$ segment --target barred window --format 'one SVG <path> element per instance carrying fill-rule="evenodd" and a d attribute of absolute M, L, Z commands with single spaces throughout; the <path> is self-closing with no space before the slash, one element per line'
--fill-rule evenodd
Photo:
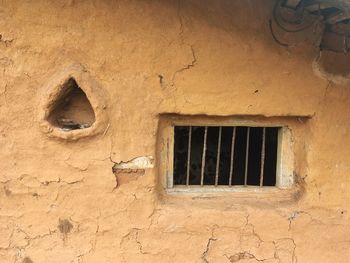
<path fill-rule="evenodd" d="M 193 187 L 200 186 L 224 187 L 243 186 L 276 186 L 276 182 L 278 155 L 278 146 L 279 142 L 278 138 L 281 127 L 261 127 L 239 126 L 174 126 L 173 170 L 172 187 L 181 186 Z"/>

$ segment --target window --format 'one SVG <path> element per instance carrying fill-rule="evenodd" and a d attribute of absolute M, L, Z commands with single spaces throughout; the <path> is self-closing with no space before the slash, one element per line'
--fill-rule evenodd
<path fill-rule="evenodd" d="M 174 151 L 173 156 L 174 160 L 173 181 L 173 186 L 261 186 L 276 186 L 276 175 L 278 143 L 278 134 L 280 127 L 271 127 L 227 126 L 212 127 L 204 126 L 174 126 Z"/>
<path fill-rule="evenodd" d="M 284 191 L 285 195 L 279 190 L 288 189 L 290 193 L 299 187 L 294 188 L 295 168 L 294 152 L 297 148 L 301 159 L 305 152 L 298 150 L 302 148 L 299 141 L 295 147 L 292 138 L 292 129 L 298 136 L 302 136 L 302 130 L 304 126 L 303 119 L 290 117 L 230 116 L 225 117 L 213 116 L 184 116 L 172 114 L 161 115 L 159 130 L 159 141 L 158 148 L 160 183 L 166 193 L 192 193 L 201 196 L 215 192 L 220 196 L 224 193 L 230 192 L 234 193 L 241 192 L 260 192 L 268 199 L 270 193 L 281 193 L 281 197 L 286 197 L 288 191 Z"/>

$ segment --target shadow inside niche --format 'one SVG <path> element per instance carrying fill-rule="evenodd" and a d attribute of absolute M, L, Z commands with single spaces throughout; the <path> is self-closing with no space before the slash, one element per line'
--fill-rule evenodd
<path fill-rule="evenodd" d="M 319 64 L 324 70 L 326 72 L 333 75 L 348 78 L 350 78 L 350 53 L 344 53 L 329 51 L 322 51 L 322 55 L 319 60 Z"/>
<path fill-rule="evenodd" d="M 61 93 L 57 97 L 50 110 L 47 120 L 52 126 L 60 128 L 64 131 L 69 131 L 79 129 L 84 129 L 90 127 L 95 121 L 95 114 L 93 109 L 86 95 L 82 89 L 78 85 L 74 78 L 70 78 L 63 84 Z"/>

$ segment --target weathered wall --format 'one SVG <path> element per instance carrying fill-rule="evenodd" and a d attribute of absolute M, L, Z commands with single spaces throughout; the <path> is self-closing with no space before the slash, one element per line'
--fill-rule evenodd
<path fill-rule="evenodd" d="M 350 223 L 349 219 L 350 199 L 350 141 L 349 137 L 350 115 L 348 111 L 350 100 L 350 86 L 337 85 L 316 76 L 311 66 L 317 52 L 304 37 L 287 51 L 272 39 L 268 25 L 273 1 L 254 0 L 182 1 L 107 1 L 82 0 L 24 1 L 3 0 L 0 4 L 0 150 L 0 262 L 238 262 L 347 262 L 350 255 Z M 307 172 L 299 175 L 305 187 L 305 193 L 298 199 L 279 204 L 275 202 L 264 206 L 232 202 L 225 205 L 196 205 L 195 200 L 185 199 L 181 202 L 169 203 L 160 198 L 156 185 L 158 175 L 156 168 L 146 170 L 145 176 L 115 188 L 115 177 L 111 172 L 112 162 L 127 161 L 135 157 L 152 155 L 157 158 L 156 143 L 159 113 L 223 115 L 309 116 L 303 136 L 295 139 L 304 145 L 308 156 L 295 157 Z M 48 137 L 40 128 L 39 106 L 52 77 L 73 64 L 81 64 L 103 90 L 107 104 L 108 129 L 98 135 L 71 142 Z"/>

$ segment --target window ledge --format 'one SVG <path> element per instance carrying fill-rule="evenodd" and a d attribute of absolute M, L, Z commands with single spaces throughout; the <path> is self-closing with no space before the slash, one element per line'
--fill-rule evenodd
<path fill-rule="evenodd" d="M 293 187 L 286 189 L 275 187 L 259 187 L 251 186 L 243 187 L 245 186 L 223 187 L 199 187 L 194 188 L 180 187 L 168 188 L 163 192 L 162 201 L 168 205 L 184 206 L 185 205 L 194 205 L 197 207 L 216 207 L 221 209 L 238 205 L 266 207 L 274 207 L 282 205 L 294 204 L 296 202 L 303 196 L 303 188 L 299 185 L 294 185 Z"/>
<path fill-rule="evenodd" d="M 275 193 L 277 192 L 286 190 L 286 188 L 281 188 L 273 186 L 262 186 L 264 187 L 256 186 L 210 186 L 212 185 L 202 186 L 192 185 L 188 187 L 186 186 L 175 186 L 172 188 L 168 188 L 166 189 L 167 193 L 192 193 L 197 194 L 197 193 L 201 194 L 212 193 L 216 194 L 217 193 L 245 193 L 249 192 L 256 193 Z"/>

